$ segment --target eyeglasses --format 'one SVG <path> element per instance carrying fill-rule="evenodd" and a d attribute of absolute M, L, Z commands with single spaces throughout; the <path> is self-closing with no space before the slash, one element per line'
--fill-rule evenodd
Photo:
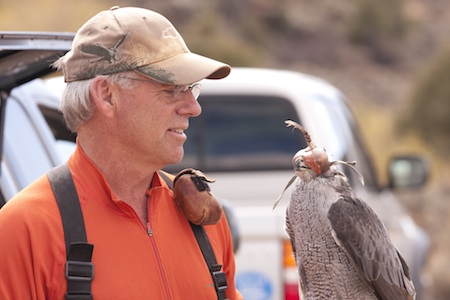
<path fill-rule="evenodd" d="M 201 92 L 201 87 L 202 87 L 200 83 L 193 83 L 195 84 L 187 85 L 180 85 L 176 86 L 173 92 L 175 99 L 182 99 L 189 90 L 191 92 L 193 97 L 197 100 Z"/>
<path fill-rule="evenodd" d="M 183 99 L 183 98 L 189 90 L 191 92 L 193 97 L 197 100 L 199 96 L 201 91 L 201 87 L 202 87 L 200 83 L 193 83 L 195 84 L 185 85 L 175 85 L 174 88 L 175 89 L 165 90 L 167 92 L 173 93 L 174 98 L 178 100 Z M 136 78 L 130 77 L 120 76 L 120 78 L 139 81 L 154 81 L 150 79 L 146 79 Z"/>

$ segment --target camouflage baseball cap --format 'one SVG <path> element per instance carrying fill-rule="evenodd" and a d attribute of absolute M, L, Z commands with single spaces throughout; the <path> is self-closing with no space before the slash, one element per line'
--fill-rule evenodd
<path fill-rule="evenodd" d="M 230 72 L 230 66 L 215 60 L 190 52 L 181 36 L 172 24 L 163 16 L 153 11 L 135 7 L 113 7 L 109 10 L 102 11 L 86 22 L 78 31 L 74 39 L 71 51 L 57 61 L 54 65 L 58 68 L 63 70 L 65 82 L 77 81 L 92 78 L 98 75 L 106 75 L 126 71 L 134 70 L 161 83 L 180 85 L 193 83 L 205 78 L 218 79 L 226 77 Z"/>

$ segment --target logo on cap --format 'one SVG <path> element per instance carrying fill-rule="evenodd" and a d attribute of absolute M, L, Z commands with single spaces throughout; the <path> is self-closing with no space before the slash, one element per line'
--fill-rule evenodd
<path fill-rule="evenodd" d="M 108 61 L 109 63 L 116 62 L 117 60 L 116 56 L 117 52 L 117 48 L 121 45 L 127 36 L 127 34 L 124 34 L 112 48 L 107 48 L 101 45 L 87 44 L 82 44 L 77 48 L 82 52 L 99 56 L 99 59 L 93 62 L 105 61 Z"/>
<path fill-rule="evenodd" d="M 167 27 L 163 32 L 162 34 L 163 38 L 178 38 L 179 36 L 178 32 L 172 27 Z"/>

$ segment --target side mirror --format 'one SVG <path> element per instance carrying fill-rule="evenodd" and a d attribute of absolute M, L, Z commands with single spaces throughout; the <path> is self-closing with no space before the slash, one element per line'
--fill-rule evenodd
<path fill-rule="evenodd" d="M 393 157 L 390 161 L 388 168 L 389 183 L 389 187 L 393 189 L 403 189 L 418 188 L 423 186 L 427 182 L 429 175 L 429 165 L 428 160 L 421 156 L 408 155 L 404 156 L 399 156 Z"/>

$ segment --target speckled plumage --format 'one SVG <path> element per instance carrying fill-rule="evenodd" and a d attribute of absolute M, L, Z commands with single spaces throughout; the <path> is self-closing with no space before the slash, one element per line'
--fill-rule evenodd
<path fill-rule="evenodd" d="M 371 208 L 354 194 L 347 182 L 346 176 L 337 171 L 334 166 L 322 174 L 316 174 L 310 169 L 296 170 L 297 177 L 287 210 L 286 228 L 291 240 L 299 273 L 301 300 L 328 299 L 353 299 L 363 300 L 376 299 L 390 300 L 403 299 L 414 299 L 414 288 L 408 268 L 405 262 L 392 243 L 384 226 Z"/>

